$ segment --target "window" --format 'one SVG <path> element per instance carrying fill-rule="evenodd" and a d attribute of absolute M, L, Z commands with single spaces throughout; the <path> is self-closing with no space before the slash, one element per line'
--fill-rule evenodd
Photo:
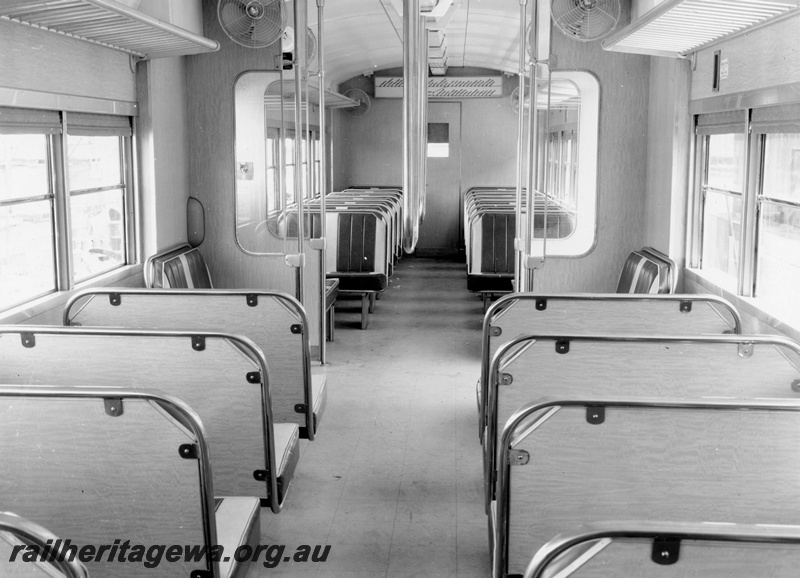
<path fill-rule="evenodd" d="M 767 134 L 763 136 L 763 178 L 758 197 L 758 228 L 755 295 L 787 303 L 795 303 L 797 296 L 797 288 L 800 284 L 800 132 L 789 134 Z"/>
<path fill-rule="evenodd" d="M 87 114 L 2 108 L 0 118 L 0 310 L 5 310 L 52 292 L 72 289 L 77 284 L 122 266 L 128 262 L 130 226 L 126 218 L 132 199 L 128 179 L 131 129 L 129 118 Z"/>
<path fill-rule="evenodd" d="M 796 298 L 796 288 L 800 280 L 800 105 L 779 106 L 701 115 L 697 117 L 697 197 L 694 210 L 694 244 L 691 257 L 691 265 L 702 270 L 711 281 L 734 294 L 758 299 L 767 310 L 800 322 L 800 306 Z"/>
<path fill-rule="evenodd" d="M 449 123 L 428 123 L 427 134 L 427 157 L 432 158 L 445 158 L 449 157 Z"/>
<path fill-rule="evenodd" d="M 0 292 L 0 311 L 55 290 L 56 286 L 55 269 L 53 207 L 53 196 L 50 183 L 49 137 L 44 135 L 0 134 L 0 273 L 2 288 Z"/>

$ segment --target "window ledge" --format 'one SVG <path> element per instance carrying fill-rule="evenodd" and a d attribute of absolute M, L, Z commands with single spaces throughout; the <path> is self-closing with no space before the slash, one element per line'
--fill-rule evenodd
<path fill-rule="evenodd" d="M 757 324 L 745 323 L 745 332 L 767 332 L 771 330 L 800 342 L 800 310 L 787 310 L 786 306 L 761 298 L 745 297 L 737 295 L 719 286 L 710 275 L 699 269 L 684 268 L 685 279 L 701 287 L 705 292 L 719 296 L 729 301 L 741 314 L 756 318 Z"/>
<path fill-rule="evenodd" d="M 142 264 L 135 264 L 121 267 L 76 285 L 75 289 L 70 291 L 61 291 L 52 293 L 4 311 L 0 312 L 0 324 L 23 324 L 35 318 L 42 318 L 41 322 L 35 320 L 35 323 L 54 325 L 53 324 L 61 325 L 61 313 L 68 300 L 74 292 L 80 289 L 118 285 L 133 286 L 143 286 L 142 271 Z"/>

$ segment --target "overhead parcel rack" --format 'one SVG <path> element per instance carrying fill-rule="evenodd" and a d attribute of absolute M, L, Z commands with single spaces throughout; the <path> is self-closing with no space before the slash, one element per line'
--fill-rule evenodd
<path fill-rule="evenodd" d="M 150 59 L 210 52 L 220 49 L 217 42 L 146 14 L 114 0 L 4 0 L 0 5 L 0 19 L 22 24 L 124 52 L 137 59 Z"/>
<path fill-rule="evenodd" d="M 800 13 L 800 0 L 665 0 L 617 33 L 604 40 L 602 44 L 605 50 L 681 58 L 699 49 L 763 25 Z"/>

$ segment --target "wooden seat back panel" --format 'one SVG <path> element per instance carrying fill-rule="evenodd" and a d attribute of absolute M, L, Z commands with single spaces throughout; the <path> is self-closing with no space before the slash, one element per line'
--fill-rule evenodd
<path fill-rule="evenodd" d="M 202 545 L 207 543 L 204 531 L 198 459 L 183 459 L 179 453 L 180 445 L 196 443 L 196 438 L 155 403 L 139 399 L 123 400 L 123 415 L 115 417 L 106 414 L 103 399 L 41 398 L 0 396 L 0 437 L 3 441 L 3 466 L 0 470 L 0 481 L 5 507 L 49 529 L 57 535 L 79 546 L 110 544 L 116 538 L 147 546 L 161 544 Z M 141 576 L 144 568 L 138 563 L 109 563 L 104 559 L 85 563 L 91 575 L 123 578 Z M 188 576 L 193 570 L 206 570 L 206 563 L 181 561 L 168 564 L 170 574 Z"/>
<path fill-rule="evenodd" d="M 0 333 L 0 383 L 12 384 L 76 386 L 83 385 L 102 386 L 109 383 L 131 389 L 160 389 L 186 402 L 200 415 L 209 438 L 215 488 L 220 495 L 267 497 L 267 485 L 253 477 L 253 471 L 266 469 L 268 435 L 266 431 L 261 385 L 248 382 L 247 373 L 259 371 L 259 366 L 231 341 L 221 337 L 205 337 L 203 351 L 193 350 L 191 336 L 139 335 L 108 335 L 35 332 L 36 347 L 23 347 L 17 333 Z"/>
<path fill-rule="evenodd" d="M 108 296 L 100 292 L 75 304 L 70 312 L 70 325 L 150 329 L 221 332 L 249 337 L 262 351 L 269 366 L 273 416 L 276 422 L 291 422 L 306 427 L 305 415 L 295 411 L 295 404 L 306 404 L 306 383 L 304 353 L 304 334 L 292 333 L 292 327 L 302 323 L 299 315 L 280 299 L 272 296 L 259 294 L 257 306 L 252 307 L 247 304 L 246 291 L 233 293 L 195 292 L 153 292 L 122 293 L 121 302 L 116 306 L 110 304 Z"/>
<path fill-rule="evenodd" d="M 522 573 L 533 553 L 553 537 L 583 524 L 614 519 L 668 519 L 673 521 L 791 525 L 800 520 L 800 472 L 795 463 L 800 447 L 798 411 L 684 409 L 607 407 L 603 424 L 588 424 L 584 407 L 560 407 L 514 447 L 530 455 L 529 465 L 511 467 L 508 536 L 510 573 Z"/>

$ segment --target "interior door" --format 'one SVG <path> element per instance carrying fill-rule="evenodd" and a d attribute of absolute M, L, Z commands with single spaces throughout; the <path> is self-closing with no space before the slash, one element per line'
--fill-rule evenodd
<path fill-rule="evenodd" d="M 427 164 L 427 195 L 425 216 L 421 225 L 417 247 L 417 254 L 423 256 L 456 256 L 460 245 L 461 195 L 461 104 L 456 102 L 428 102 L 428 134 L 429 140 Z"/>

